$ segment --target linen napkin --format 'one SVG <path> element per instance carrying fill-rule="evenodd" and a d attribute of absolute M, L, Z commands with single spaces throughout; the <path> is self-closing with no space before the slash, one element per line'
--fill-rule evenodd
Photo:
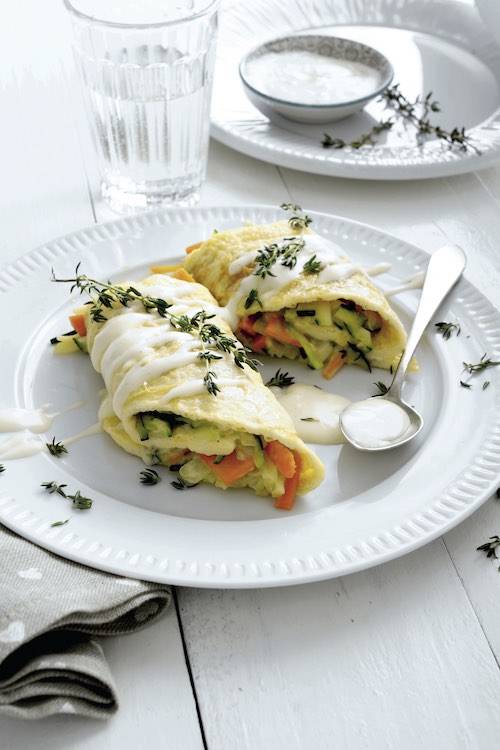
<path fill-rule="evenodd" d="M 56 713 L 73 713 L 95 718 L 107 718 L 117 711 L 118 703 L 115 685 L 101 647 L 93 638 L 134 632 L 158 618 L 169 605 L 171 594 L 168 586 L 122 577 L 91 569 L 64 559 L 32 544 L 0 525 L 0 713 L 31 719 L 41 718 Z"/>

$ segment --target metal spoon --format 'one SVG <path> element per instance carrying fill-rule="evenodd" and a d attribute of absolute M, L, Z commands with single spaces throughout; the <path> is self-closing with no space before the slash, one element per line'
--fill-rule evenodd
<path fill-rule="evenodd" d="M 405 444 L 416 436 L 423 427 L 423 417 L 402 399 L 401 393 L 407 370 L 416 348 L 428 325 L 442 301 L 461 276 L 466 264 L 466 256 L 458 246 L 447 245 L 434 252 L 429 261 L 418 307 L 408 338 L 407 344 L 388 390 L 384 395 L 374 397 L 361 403 L 367 407 L 366 417 L 369 417 L 370 405 L 377 401 L 383 400 L 391 402 L 404 411 L 409 418 L 409 424 L 400 436 L 384 440 L 382 444 L 375 444 L 366 437 L 366 433 L 356 435 L 351 421 L 354 409 L 359 407 L 356 402 L 347 407 L 340 415 L 340 427 L 344 436 L 355 448 L 365 451 L 375 451 L 386 450 Z M 375 408 L 380 408 L 378 404 Z"/>

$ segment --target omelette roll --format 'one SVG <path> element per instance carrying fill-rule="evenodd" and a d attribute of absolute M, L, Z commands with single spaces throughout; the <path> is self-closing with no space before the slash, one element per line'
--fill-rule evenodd
<path fill-rule="evenodd" d="M 250 225 L 216 233 L 187 255 L 184 267 L 193 277 L 209 289 L 220 304 L 229 310 L 232 328 L 242 342 L 256 352 L 264 352 L 271 356 L 298 359 L 330 378 L 345 364 L 354 364 L 371 371 L 372 366 L 388 369 L 396 365 L 406 344 L 406 334 L 402 324 L 382 293 L 373 283 L 360 265 L 354 263 L 336 244 L 313 232 L 309 228 L 293 229 L 287 221 L 264 225 Z"/>
<path fill-rule="evenodd" d="M 295 493 L 305 494 L 321 482 L 324 472 L 321 462 L 297 435 L 290 418 L 263 382 L 247 352 L 232 334 L 225 311 L 221 310 L 208 290 L 199 284 L 163 275 L 153 275 L 139 282 L 118 285 L 109 293 L 108 304 L 95 313 L 99 300 L 80 308 L 78 324 L 94 367 L 103 377 L 106 389 L 99 416 L 103 428 L 124 450 L 141 458 L 146 465 L 164 465 L 178 472 L 182 487 L 206 482 L 221 487 L 250 487 L 256 494 L 275 498 L 279 507 L 291 507 Z M 133 290 L 133 299 L 125 306 L 116 296 L 116 288 Z"/>

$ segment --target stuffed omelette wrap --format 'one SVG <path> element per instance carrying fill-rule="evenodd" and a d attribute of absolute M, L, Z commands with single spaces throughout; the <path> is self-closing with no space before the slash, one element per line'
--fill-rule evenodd
<path fill-rule="evenodd" d="M 97 300 L 81 307 L 72 319 L 75 328 L 79 329 L 79 347 L 88 349 L 94 369 L 103 376 L 106 389 L 99 416 L 103 428 L 125 451 L 140 457 L 146 465 L 161 464 L 178 470 L 182 483 L 190 485 L 206 481 L 224 489 L 228 487 L 250 487 L 256 494 L 276 498 L 277 507 L 290 508 L 296 493 L 305 494 L 321 482 L 324 472 L 321 462 L 297 435 L 290 418 L 263 382 L 246 350 L 232 334 L 225 311 L 220 308 L 208 290 L 197 283 L 157 274 L 138 282 L 115 285 L 115 289 L 133 289 L 132 299 L 124 306 L 112 291 L 105 307 Z M 162 304 L 157 308 L 147 300 Z"/>
<path fill-rule="evenodd" d="M 183 265 L 194 278 L 208 288 L 220 304 L 228 310 L 233 329 L 243 343 L 254 351 L 291 359 L 302 359 L 312 368 L 323 371 L 325 377 L 330 378 L 345 364 L 356 364 L 370 371 L 373 366 L 388 369 L 396 365 L 406 344 L 406 333 L 399 319 L 381 291 L 377 289 L 361 266 L 352 262 L 339 246 L 305 227 L 293 228 L 287 220 L 265 225 L 249 225 L 216 233 L 189 253 Z"/>

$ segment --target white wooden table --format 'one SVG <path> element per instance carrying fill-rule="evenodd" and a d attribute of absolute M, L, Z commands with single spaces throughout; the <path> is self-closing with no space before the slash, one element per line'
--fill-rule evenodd
<path fill-rule="evenodd" d="M 290 588 L 246 591 L 177 589 L 176 604 L 160 622 L 140 633 L 103 643 L 118 685 L 122 707 L 108 723 L 67 716 L 32 723 L 0 718 L 0 748 L 17 750 L 68 747 L 88 750 L 140 748 L 234 750 L 320 750 L 324 748 L 474 749 L 499 747 L 500 727 L 500 572 L 475 547 L 500 530 L 500 502 L 493 498 L 474 515 L 444 537 L 407 556 L 368 571 L 325 582 Z M 3 5 L 0 32 L 0 122 L 1 204 L 0 263 L 7 262 L 47 240 L 113 216 L 98 201 L 96 177 L 84 167 L 82 138 L 77 135 L 73 61 L 69 49 L 69 31 L 61 0 L 19 0 Z M 255 161 L 212 142 L 208 175 L 201 204 L 299 202 L 302 206 L 370 223 L 431 251 L 447 241 L 459 243 L 468 255 L 467 277 L 498 305 L 500 301 L 500 166 L 465 176 L 400 184 L 364 182 L 318 177 Z"/>

